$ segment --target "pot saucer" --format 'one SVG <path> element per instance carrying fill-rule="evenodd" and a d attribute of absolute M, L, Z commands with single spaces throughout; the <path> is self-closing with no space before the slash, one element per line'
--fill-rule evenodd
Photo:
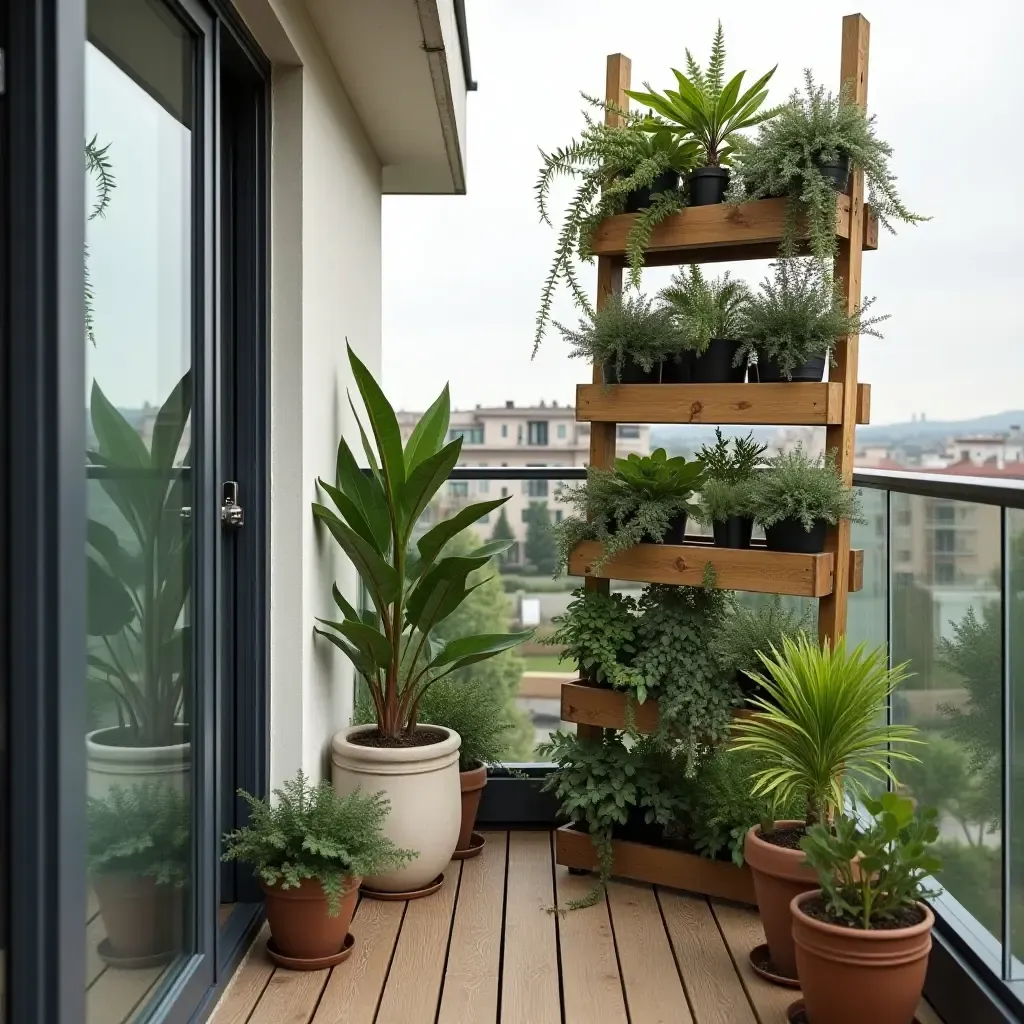
<path fill-rule="evenodd" d="M 407 901 L 431 895 L 440 889 L 444 881 L 443 872 L 426 886 L 420 889 L 403 892 L 390 892 L 375 890 L 364 885 L 360 890 L 362 895 L 368 898 L 383 901 Z"/>
<path fill-rule="evenodd" d="M 768 946 L 765 942 L 754 947 L 749 954 L 749 959 L 752 969 L 761 977 L 774 984 L 787 987 L 800 988 L 800 983 L 796 977 L 788 977 L 777 973 L 771 962 Z M 798 1005 L 803 1006 L 802 1002 Z"/>
<path fill-rule="evenodd" d="M 337 953 L 326 957 L 316 958 L 299 958 L 286 956 L 278 950 L 272 937 L 266 941 L 266 951 L 271 960 L 279 966 L 290 970 L 303 971 L 326 969 L 337 965 L 348 959 L 354 947 L 355 940 L 353 934 L 347 933 L 342 949 Z"/>
<path fill-rule="evenodd" d="M 470 859 L 479 855 L 482 851 L 486 841 L 484 836 L 477 832 L 472 832 L 468 848 L 464 850 L 456 850 L 452 856 L 452 860 L 463 860 Z"/>
<path fill-rule="evenodd" d="M 798 1000 L 789 1006 L 787 1010 L 787 1021 L 791 1024 L 810 1024 L 809 1020 L 806 1014 L 805 1006 L 803 1000 Z M 919 1024 L 919 1019 L 915 1016 L 911 1024 Z"/>
<path fill-rule="evenodd" d="M 117 969 L 141 969 L 164 966 L 173 959 L 175 954 L 173 950 L 142 957 L 122 957 L 114 954 L 108 938 L 104 938 L 98 944 L 96 950 L 99 957 L 107 966 Z"/>

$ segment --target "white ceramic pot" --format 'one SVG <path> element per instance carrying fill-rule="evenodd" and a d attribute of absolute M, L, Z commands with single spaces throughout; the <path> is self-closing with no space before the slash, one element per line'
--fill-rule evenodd
<path fill-rule="evenodd" d="M 135 747 L 112 743 L 122 731 L 116 727 L 94 731 L 86 735 L 87 761 L 87 796 L 99 799 L 105 798 L 113 787 L 129 788 L 138 784 L 168 782 L 183 796 L 187 796 L 190 788 L 190 742 L 154 747 Z M 187 734 L 187 726 L 181 725 L 177 727 L 183 737 Z"/>
<path fill-rule="evenodd" d="M 426 746 L 386 748 L 359 745 L 350 741 L 351 735 L 376 730 L 376 725 L 351 726 L 335 734 L 332 744 L 332 784 L 338 795 L 347 795 L 358 788 L 368 794 L 383 792 L 390 802 L 390 812 L 384 826 L 385 834 L 401 848 L 416 850 L 419 855 L 405 867 L 363 880 L 368 887 L 387 892 L 410 892 L 427 886 L 447 868 L 457 844 L 461 820 L 461 791 L 458 760 L 461 737 L 451 730 L 440 729 L 448 735 L 443 741 Z"/>

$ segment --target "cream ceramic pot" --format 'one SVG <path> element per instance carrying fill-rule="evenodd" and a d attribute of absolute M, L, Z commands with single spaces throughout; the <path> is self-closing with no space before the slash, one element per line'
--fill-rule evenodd
<path fill-rule="evenodd" d="M 336 734 L 332 743 L 332 784 L 338 795 L 346 795 L 358 788 L 368 794 L 382 792 L 390 802 L 390 811 L 384 826 L 385 834 L 401 848 L 417 850 L 419 855 L 406 866 L 363 880 L 366 887 L 387 892 L 409 892 L 426 887 L 444 871 L 456 847 L 461 824 L 461 792 L 458 759 L 461 738 L 453 731 L 432 726 L 447 734 L 445 740 L 426 746 L 391 748 L 371 747 L 352 743 L 349 738 L 355 734 L 376 730 L 374 724 L 348 727 Z"/>
<path fill-rule="evenodd" d="M 183 796 L 187 796 L 190 788 L 190 744 L 186 742 L 156 747 L 134 747 L 102 742 L 107 738 L 115 738 L 119 730 L 115 728 L 96 730 L 86 735 L 87 773 L 86 780 L 87 796 L 103 800 L 113 787 L 129 788 L 146 783 L 169 785 Z M 179 731 L 183 739 L 187 736 L 187 726 L 178 726 Z"/>

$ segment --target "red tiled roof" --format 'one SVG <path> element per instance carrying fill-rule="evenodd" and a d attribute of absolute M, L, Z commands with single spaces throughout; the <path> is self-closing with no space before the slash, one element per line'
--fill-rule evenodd
<path fill-rule="evenodd" d="M 1007 463 L 1001 468 L 993 462 L 987 462 L 981 465 L 971 462 L 968 458 L 945 467 L 921 467 L 919 471 L 948 475 L 956 475 L 996 478 L 1024 479 L 1024 462 Z"/>

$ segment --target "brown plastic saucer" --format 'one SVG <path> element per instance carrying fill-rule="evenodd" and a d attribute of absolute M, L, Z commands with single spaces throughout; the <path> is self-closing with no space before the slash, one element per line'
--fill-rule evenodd
<path fill-rule="evenodd" d="M 790 1024 L 810 1024 L 809 1019 L 806 1014 L 805 1005 L 803 1000 L 798 1000 L 789 1006 L 787 1010 L 787 1019 Z M 919 1019 L 915 1016 L 911 1024 L 919 1024 Z"/>
<path fill-rule="evenodd" d="M 97 953 L 102 961 L 111 968 L 120 969 L 142 969 L 163 966 L 170 962 L 174 957 L 174 951 L 167 951 L 152 955 L 140 957 L 122 957 L 113 953 L 109 938 L 104 938 L 97 944 Z"/>
<path fill-rule="evenodd" d="M 340 951 L 330 956 L 318 958 L 298 958 L 285 956 L 277 948 L 272 937 L 267 940 L 266 946 L 267 954 L 274 963 L 283 968 L 299 971 L 309 971 L 329 968 L 337 965 L 348 959 L 354 947 L 355 939 L 352 934 L 348 933 Z"/>
<path fill-rule="evenodd" d="M 771 983 L 782 986 L 796 988 L 800 987 L 799 979 L 793 977 L 788 977 L 777 973 L 771 961 L 769 949 L 765 942 L 754 947 L 749 954 L 749 959 L 752 969 L 760 976 Z"/>
<path fill-rule="evenodd" d="M 470 859 L 479 855 L 483 850 L 485 843 L 485 837 L 477 832 L 472 832 L 468 848 L 464 850 L 456 850 L 452 856 L 452 860 L 463 860 Z"/>
<path fill-rule="evenodd" d="M 443 872 L 424 888 L 403 892 L 390 892 L 375 890 L 364 885 L 360 891 L 365 897 L 382 901 L 406 901 L 426 897 L 438 891 L 444 882 Z"/>

